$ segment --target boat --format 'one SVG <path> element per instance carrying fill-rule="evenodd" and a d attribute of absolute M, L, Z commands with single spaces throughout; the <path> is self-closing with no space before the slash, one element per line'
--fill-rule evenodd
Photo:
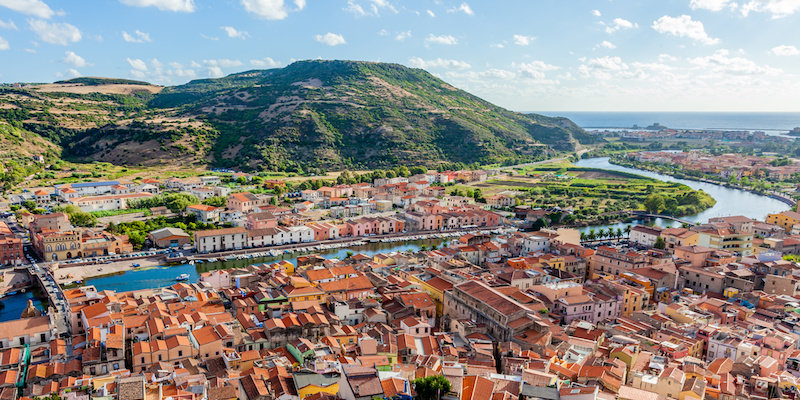
<path fill-rule="evenodd" d="M 190 275 L 185 273 L 180 275 L 175 278 L 176 281 L 181 281 L 188 280 Z"/>
<path fill-rule="evenodd" d="M 195 261 L 193 260 L 191 260 L 187 263 L 190 265 L 194 265 L 195 263 Z"/>
<path fill-rule="evenodd" d="M 138 263 L 133 263 L 131 266 L 135 268 L 138 267 L 142 266 Z"/>

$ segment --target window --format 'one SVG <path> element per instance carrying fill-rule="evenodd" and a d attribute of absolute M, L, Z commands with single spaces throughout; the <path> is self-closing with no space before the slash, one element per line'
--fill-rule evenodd
<path fill-rule="evenodd" d="M 178 351 L 178 356 L 181 357 L 183 356 L 183 351 L 181 350 Z"/>

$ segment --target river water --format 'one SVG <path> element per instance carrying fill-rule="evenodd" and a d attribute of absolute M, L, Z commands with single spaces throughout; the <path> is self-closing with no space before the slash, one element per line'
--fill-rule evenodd
<path fill-rule="evenodd" d="M 36 297 L 33 291 L 28 290 L 24 293 L 18 293 L 14 295 L 5 297 L 0 300 L 3 306 L 0 310 L 0 322 L 3 322 L 18 319 L 27 306 L 28 300 L 32 300 L 35 307 L 40 311 L 44 312 L 44 306 L 42 300 Z"/>
<path fill-rule="evenodd" d="M 236 260 L 198 263 L 194 265 L 186 264 L 174 266 L 162 266 L 136 269 L 113 275 L 87 279 L 84 284 L 95 286 L 97 290 L 112 290 L 120 292 L 148 289 L 170 286 L 176 282 L 175 278 L 184 273 L 189 275 L 188 282 L 197 282 L 201 273 L 217 269 L 243 268 L 249 265 L 256 265 L 284 260 L 295 263 L 298 256 L 311 253 L 288 253 L 278 257 L 267 257 Z M 386 243 L 371 243 L 359 246 L 318 251 L 313 253 L 328 259 L 337 258 L 341 259 L 346 258 L 348 252 L 364 254 L 370 256 L 380 253 L 411 251 L 419 251 L 423 245 L 429 248 L 433 246 L 440 246 L 444 240 L 436 239 L 428 239 Z"/>
<path fill-rule="evenodd" d="M 769 197 L 742 190 L 729 188 L 714 184 L 683 179 L 679 179 L 671 176 L 644 170 L 611 164 L 608 157 L 582 159 L 574 164 L 580 167 L 599 168 L 608 170 L 632 173 L 664 181 L 681 183 L 696 190 L 702 190 L 710 195 L 717 201 L 713 207 L 695 215 L 681 217 L 681 219 L 698 223 L 705 223 L 709 218 L 742 215 L 753 219 L 764 220 L 768 214 L 789 210 L 789 206 L 782 202 Z M 624 229 L 628 224 L 622 223 L 618 224 L 586 227 L 582 231 L 611 227 Z M 655 223 L 660 226 L 678 226 L 673 221 L 657 219 Z"/>

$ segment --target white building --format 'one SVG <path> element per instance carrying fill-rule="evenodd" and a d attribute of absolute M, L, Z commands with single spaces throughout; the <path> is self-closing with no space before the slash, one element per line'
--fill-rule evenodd
<path fill-rule="evenodd" d="M 73 198 L 68 201 L 85 212 L 98 211 L 110 211 L 126 209 L 128 208 L 128 202 L 138 200 L 154 197 L 152 193 L 132 193 L 130 194 L 124 194 L 100 196 L 79 197 Z"/>
<path fill-rule="evenodd" d="M 630 229 L 630 241 L 647 247 L 653 247 L 657 239 L 660 235 L 663 228 L 655 226 L 652 227 L 643 225 L 638 225 Z"/>
<path fill-rule="evenodd" d="M 242 249 L 247 246 L 247 231 L 242 227 L 196 231 L 194 235 L 195 247 L 198 252 L 202 253 Z"/>

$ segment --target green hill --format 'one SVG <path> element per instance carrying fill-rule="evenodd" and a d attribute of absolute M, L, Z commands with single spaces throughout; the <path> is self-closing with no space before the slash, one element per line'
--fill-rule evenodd
<path fill-rule="evenodd" d="M 561 151 L 571 151 L 592 138 L 568 119 L 508 111 L 452 86 L 425 71 L 394 64 L 345 61 L 300 61 L 279 69 L 245 71 L 222 78 L 194 80 L 184 85 L 164 88 L 151 86 L 144 82 L 99 78 L 83 78 L 67 81 L 69 90 L 40 84 L 0 90 L 0 97 L 9 105 L 0 111 L 0 119 L 37 134 L 63 149 L 60 157 L 76 161 L 106 161 L 121 165 L 206 165 L 251 170 L 294 170 L 318 167 L 329 169 L 390 167 L 398 164 L 434 166 L 439 163 L 508 163 L 538 160 Z M 126 85 L 126 91 L 111 91 L 115 84 Z M 131 85 L 141 85 L 149 90 L 131 89 Z"/>

